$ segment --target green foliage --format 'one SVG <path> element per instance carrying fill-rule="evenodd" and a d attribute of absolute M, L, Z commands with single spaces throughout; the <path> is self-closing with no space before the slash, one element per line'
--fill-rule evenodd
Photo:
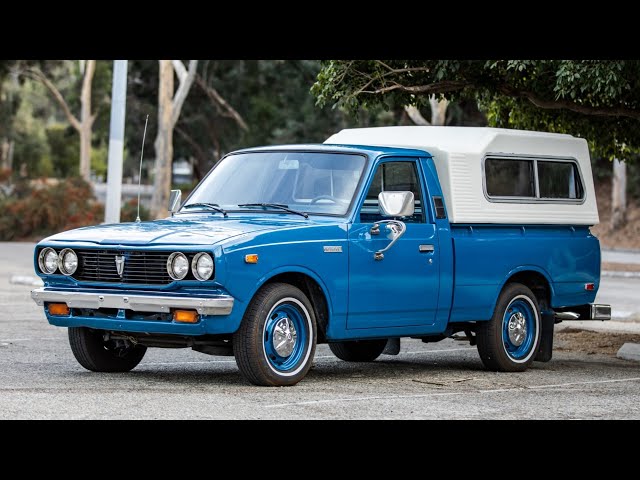
<path fill-rule="evenodd" d="M 26 82 L 24 86 L 17 110 L 13 119 L 12 134 L 15 144 L 12 167 L 15 173 L 32 177 L 51 175 L 53 169 L 50 156 L 50 151 L 45 132 L 45 122 L 35 114 L 42 102 L 44 93 L 40 85 L 34 82 Z"/>
<path fill-rule="evenodd" d="M 77 176 L 79 171 L 79 137 L 76 131 L 70 126 L 60 123 L 55 123 L 46 127 L 46 136 L 50 151 L 51 159 L 53 166 L 54 175 L 60 178 L 64 178 L 72 176 Z"/>
<path fill-rule="evenodd" d="M 103 181 L 106 181 L 106 178 L 108 166 L 108 143 L 105 141 L 101 141 L 96 148 L 94 145 L 91 151 L 91 169 L 95 176 Z"/>
<path fill-rule="evenodd" d="M 627 187 L 626 192 L 629 198 L 640 200 L 640 156 L 634 155 L 625 160 L 626 165 L 626 183 Z M 612 166 L 610 161 L 605 158 L 592 158 L 592 169 L 594 180 L 597 184 L 611 183 L 612 175 Z"/>
<path fill-rule="evenodd" d="M 640 61 L 602 60 L 419 60 L 375 60 L 357 61 L 333 60 L 324 63 L 312 90 L 319 105 L 339 106 L 355 114 L 361 108 L 381 107 L 388 108 L 399 105 L 426 106 L 429 95 L 438 95 L 454 101 L 477 101 L 493 126 L 568 133 L 586 138 L 595 154 L 610 158 L 627 158 L 640 151 Z"/>
<path fill-rule="evenodd" d="M 27 238 L 33 239 L 51 234 L 60 231 L 99 223 L 103 219 L 104 207 L 95 202 L 92 191 L 91 186 L 79 178 L 72 178 L 53 186 L 40 185 L 32 187 L 29 181 L 22 181 L 16 185 L 12 196 L 0 202 L 0 208 L 4 212 L 0 219 L 0 240 L 4 241 Z"/>
<path fill-rule="evenodd" d="M 401 122 L 404 114 L 402 108 L 387 112 L 380 108 L 363 111 L 357 119 L 349 117 L 342 109 L 318 108 L 309 90 L 320 68 L 320 62 L 312 60 L 226 60 L 222 61 L 204 61 L 200 63 L 198 72 L 207 85 L 212 86 L 239 114 L 249 127 L 246 131 L 222 108 L 211 100 L 197 83 L 192 87 L 180 117 L 174 137 L 174 148 L 175 158 L 193 156 L 198 160 L 196 164 L 200 176 L 204 175 L 222 155 L 234 149 L 260 145 L 321 142 L 340 129 L 357 126 L 369 126 Z M 186 132 L 191 141 L 184 137 Z"/>
<path fill-rule="evenodd" d="M 198 75 L 204 84 L 214 89 L 246 122 L 248 129 L 243 129 L 224 106 L 212 100 L 198 81 L 192 86 L 174 132 L 174 158 L 195 159 L 196 176 L 202 178 L 221 156 L 234 149 L 267 144 L 321 142 L 340 129 L 359 126 L 411 124 L 401 104 L 390 102 L 357 109 L 358 117 L 353 117 L 343 108 L 317 107 L 315 98 L 309 90 L 320 70 L 321 62 L 313 60 L 220 60 L 199 62 Z M 79 158 L 79 135 L 69 124 L 61 109 L 41 83 L 26 76 L 6 74 L 3 82 L 0 70 L 0 143 L 6 139 L 16 146 L 16 169 L 28 159 L 26 174 L 30 177 L 52 175 L 63 178 L 77 174 Z M 155 59 L 129 61 L 125 134 L 124 177 L 137 177 L 145 117 L 149 113 L 149 124 L 146 138 L 143 183 L 149 182 L 148 172 L 153 171 L 154 143 L 157 126 L 158 64 Z M 92 93 L 93 112 L 99 112 L 93 128 L 92 149 L 92 172 L 99 177 L 106 175 L 112 62 L 100 59 L 96 64 Z M 37 66 L 57 86 L 75 116 L 79 115 L 82 78 L 81 62 L 76 60 L 30 61 L 0 62 L 0 68 Z M 461 103 L 449 107 L 454 123 L 464 123 L 468 118 L 468 109 L 460 107 Z M 476 110 L 475 102 L 466 102 Z"/>

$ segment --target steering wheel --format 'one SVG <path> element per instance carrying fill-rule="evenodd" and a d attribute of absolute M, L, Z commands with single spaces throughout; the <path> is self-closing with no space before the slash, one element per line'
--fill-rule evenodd
<path fill-rule="evenodd" d="M 342 203 L 340 200 L 333 196 L 329 195 L 320 195 L 312 199 L 310 203 L 313 204 L 320 200 L 328 200 L 332 202 L 333 203 Z"/>

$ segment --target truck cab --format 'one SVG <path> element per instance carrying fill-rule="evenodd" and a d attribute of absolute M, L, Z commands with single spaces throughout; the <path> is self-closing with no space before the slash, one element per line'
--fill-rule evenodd
<path fill-rule="evenodd" d="M 206 354 L 234 355 L 243 376 L 256 385 L 293 385 L 302 379 L 311 367 L 316 344 L 328 342 L 333 353 L 344 361 L 373 361 L 383 353 L 398 354 L 400 338 L 413 337 L 432 343 L 462 332 L 477 347 L 485 367 L 498 371 L 523 371 L 533 362 L 552 359 L 553 325 L 561 320 L 609 319 L 610 306 L 593 304 L 600 280 L 600 247 L 588 228 L 599 221 L 586 141 L 565 135 L 465 127 L 387 127 L 342 130 L 321 145 L 288 145 L 246 149 L 224 156 L 184 202 L 174 193 L 168 219 L 80 228 L 46 238 L 35 247 L 34 264 L 45 285 L 31 293 L 52 325 L 67 327 L 72 351 L 81 365 L 92 371 L 126 371 L 136 367 L 148 347 L 188 347 Z"/>

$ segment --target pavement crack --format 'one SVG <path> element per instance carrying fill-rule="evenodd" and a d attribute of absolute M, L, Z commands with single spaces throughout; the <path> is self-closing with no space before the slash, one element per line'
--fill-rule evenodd
<path fill-rule="evenodd" d="M 442 382 L 423 380 L 416 379 L 412 379 L 413 382 L 434 385 L 446 387 L 454 384 L 459 383 L 476 380 L 476 377 L 467 377 L 469 378 L 453 379 L 448 381 Z"/>

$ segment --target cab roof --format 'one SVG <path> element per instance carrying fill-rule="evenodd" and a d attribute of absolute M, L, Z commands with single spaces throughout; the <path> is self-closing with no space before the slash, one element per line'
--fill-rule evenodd
<path fill-rule="evenodd" d="M 326 152 L 349 153 L 362 154 L 374 157 L 385 155 L 431 157 L 430 153 L 426 151 L 413 148 L 406 148 L 383 146 L 362 145 L 328 144 L 293 144 L 266 146 L 252 147 L 234 151 L 230 153 L 233 154 L 255 152 L 284 151 L 311 151 Z"/>

